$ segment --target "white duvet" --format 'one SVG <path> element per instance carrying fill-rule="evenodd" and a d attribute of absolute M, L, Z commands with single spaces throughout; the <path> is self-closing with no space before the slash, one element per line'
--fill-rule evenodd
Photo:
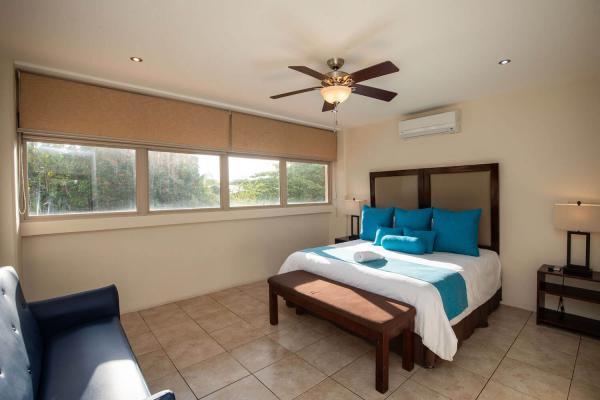
<path fill-rule="evenodd" d="M 450 253 L 437 252 L 418 256 L 386 250 L 367 241 L 356 240 L 335 245 L 339 247 L 350 247 L 356 251 L 372 251 L 380 254 L 389 259 L 400 259 L 414 263 L 450 269 L 459 272 L 465 280 L 467 291 L 468 307 L 460 314 L 450 321 L 446 316 L 441 298 L 436 288 L 430 283 L 398 274 L 300 251 L 290 255 L 283 264 L 278 273 L 283 273 L 296 270 L 303 270 L 317 274 L 333 280 L 410 304 L 416 308 L 415 332 L 421 336 L 425 346 L 443 359 L 451 361 L 457 350 L 458 342 L 452 327 L 493 296 L 501 286 L 501 268 L 498 254 L 490 250 L 480 249 L 480 257 L 474 257 Z"/>

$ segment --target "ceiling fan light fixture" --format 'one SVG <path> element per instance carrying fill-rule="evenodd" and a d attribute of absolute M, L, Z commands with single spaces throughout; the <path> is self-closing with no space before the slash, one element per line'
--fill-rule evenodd
<path fill-rule="evenodd" d="M 336 85 L 331 86 L 323 87 L 320 92 L 325 102 L 332 104 L 338 104 L 342 103 L 347 100 L 353 90 L 347 86 Z"/>
<path fill-rule="evenodd" d="M 276 99 L 308 92 L 319 89 L 324 100 L 322 110 L 324 112 L 335 110 L 337 105 L 347 100 L 351 93 L 387 102 L 390 102 L 398 93 L 357 83 L 371 79 L 394 73 L 399 71 L 398 67 L 394 65 L 391 61 L 385 61 L 357 71 L 350 74 L 340 70 L 340 68 L 343 64 L 343 59 L 337 58 L 328 60 L 328 66 L 333 70 L 326 73 L 322 73 L 306 66 L 289 66 L 288 68 L 320 80 L 320 86 L 316 86 L 270 96 L 271 99 Z"/>

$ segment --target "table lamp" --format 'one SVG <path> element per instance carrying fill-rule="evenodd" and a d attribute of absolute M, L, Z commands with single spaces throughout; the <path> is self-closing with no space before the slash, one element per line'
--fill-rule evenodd
<path fill-rule="evenodd" d="M 565 274 L 581 276 L 591 276 L 592 272 L 590 268 L 590 232 L 600 232 L 600 205 L 594 204 L 584 204 L 579 201 L 575 204 L 555 204 L 553 208 L 553 219 L 555 228 L 567 231 L 567 261 L 563 270 Z M 585 237 L 586 244 L 585 249 L 585 265 L 573 265 L 571 262 L 571 239 L 572 235 L 581 235 Z"/>
<path fill-rule="evenodd" d="M 367 202 L 364 200 L 357 200 L 355 197 L 350 200 L 344 200 L 344 214 L 349 215 L 351 224 L 350 238 L 355 239 L 359 237 L 360 227 L 360 218 L 362 207 Z M 356 220 L 356 225 L 354 224 Z M 356 231 L 354 230 L 356 226 Z"/>

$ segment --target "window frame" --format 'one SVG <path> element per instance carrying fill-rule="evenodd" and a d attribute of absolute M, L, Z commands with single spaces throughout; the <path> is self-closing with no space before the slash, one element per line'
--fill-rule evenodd
<path fill-rule="evenodd" d="M 116 217 L 126 217 L 184 213 L 206 213 L 231 210 L 232 211 L 281 208 L 307 207 L 328 205 L 332 205 L 332 163 L 327 161 L 313 160 L 282 156 L 218 151 L 157 144 L 149 144 L 119 140 L 114 140 L 83 138 L 73 135 L 63 136 L 59 135 L 18 132 L 19 175 L 18 180 L 18 189 L 24 192 L 25 210 L 20 216 L 21 222 L 36 221 L 53 221 Z M 39 142 L 55 144 L 64 144 L 111 148 L 135 150 L 135 159 L 136 209 L 131 211 L 84 212 L 78 213 L 47 215 L 30 215 L 29 204 L 27 142 Z M 150 210 L 150 180 L 148 152 L 153 151 L 187 154 L 215 155 L 220 157 L 220 206 L 207 208 L 191 208 Z M 231 206 L 229 195 L 229 157 L 252 158 L 279 161 L 279 204 L 267 205 Z M 287 175 L 287 162 L 297 162 L 326 165 L 326 202 L 295 203 L 288 204 Z"/>
<path fill-rule="evenodd" d="M 227 153 L 225 157 L 227 166 L 227 188 L 226 186 L 228 200 L 227 205 L 227 210 L 244 210 L 272 208 L 278 208 L 285 207 L 288 198 L 284 198 L 284 193 L 282 179 L 282 171 L 285 171 L 285 164 L 282 170 L 282 158 L 274 156 L 262 155 L 256 155 L 241 153 Z M 261 205 L 237 206 L 231 206 L 229 188 L 229 157 L 240 158 L 248 158 L 268 160 L 279 162 L 279 204 Z M 285 161 L 283 161 L 284 165 Z"/>
<path fill-rule="evenodd" d="M 331 204 L 331 191 L 330 189 L 332 184 L 331 163 L 326 161 L 321 161 L 301 159 L 284 159 L 285 169 L 285 183 L 286 207 L 291 207 L 319 205 L 326 205 Z M 324 165 L 326 177 L 325 178 L 325 202 L 312 202 L 292 203 L 288 203 L 287 172 L 287 162 L 299 163 L 314 164 Z"/>
<path fill-rule="evenodd" d="M 62 138 L 44 137 L 23 137 L 19 142 L 19 151 L 21 158 L 22 177 L 20 179 L 19 189 L 24 190 L 25 212 L 22 216 L 22 221 L 43 220 L 51 221 L 56 220 L 78 219 L 94 217 L 129 216 L 134 216 L 139 215 L 139 201 L 140 191 L 139 184 L 140 180 L 139 173 L 139 159 L 140 149 L 138 145 L 116 144 L 111 144 L 86 140 L 63 140 Z M 30 215 L 29 211 L 29 190 L 27 144 L 29 142 L 38 142 L 54 144 L 77 145 L 92 147 L 98 147 L 135 150 L 135 191 L 136 195 L 135 202 L 136 207 L 135 210 L 119 211 L 112 211 L 82 212 L 63 214 L 41 215 Z"/>
<path fill-rule="evenodd" d="M 157 146 L 148 146 L 143 148 L 144 156 L 144 164 L 142 168 L 144 183 L 146 185 L 143 196 L 145 203 L 144 207 L 145 215 L 166 214 L 170 213 L 185 212 L 216 211 L 221 211 L 224 209 L 223 204 L 223 178 L 223 173 L 222 169 L 223 165 L 223 160 L 224 153 L 220 152 L 215 152 L 176 148 L 176 149 Z M 218 207 L 184 208 L 180 208 L 153 210 L 150 209 L 150 186 L 149 151 L 175 153 L 190 155 L 204 155 L 219 156 L 219 184 L 220 188 L 219 203 Z"/>

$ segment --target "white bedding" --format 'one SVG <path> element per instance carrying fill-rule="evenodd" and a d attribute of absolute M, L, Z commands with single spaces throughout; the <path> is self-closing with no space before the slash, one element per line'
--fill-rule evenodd
<path fill-rule="evenodd" d="M 303 270 L 323 276 L 333 280 L 410 304 L 416 308 L 415 332 L 421 336 L 425 346 L 443 359 L 451 361 L 457 350 L 457 339 L 451 327 L 493 296 L 501 286 L 501 268 L 498 254 L 490 250 L 480 249 L 480 257 L 474 257 L 450 253 L 437 252 L 418 256 L 386 250 L 379 246 L 374 246 L 372 242 L 359 240 L 334 245 L 340 247 L 351 247 L 356 251 L 374 251 L 389 259 L 401 259 L 415 263 L 451 269 L 459 272 L 465 280 L 467 291 L 468 307 L 460 314 L 449 321 L 445 313 L 440 295 L 436 288 L 430 283 L 398 274 L 300 251 L 290 255 L 280 269 L 279 274 L 296 270 Z"/>

